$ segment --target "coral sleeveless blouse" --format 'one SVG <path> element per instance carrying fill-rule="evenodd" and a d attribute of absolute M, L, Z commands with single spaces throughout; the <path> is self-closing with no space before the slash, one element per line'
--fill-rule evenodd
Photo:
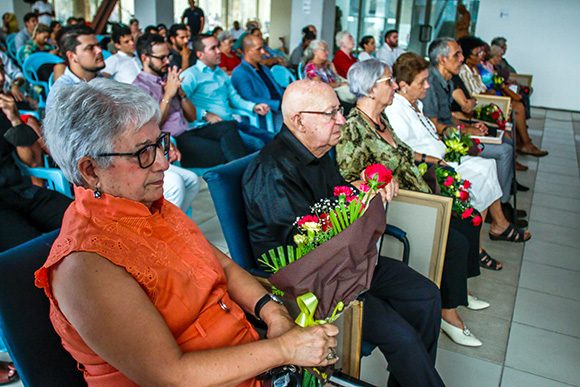
<path fill-rule="evenodd" d="M 155 202 L 151 211 L 141 203 L 104 194 L 98 199 L 94 198 L 93 191 L 75 186 L 76 199 L 66 211 L 61 231 L 52 248 L 46 263 L 35 274 L 36 287 L 43 288 L 50 301 L 50 319 L 65 348 L 79 364 L 90 387 L 119 386 L 134 386 L 134 383 L 100 357 L 87 345 L 61 312 L 51 290 L 50 272 L 64 258 L 76 251 L 92 252 L 125 269 L 139 284 L 163 317 L 181 350 L 186 352 L 233 346 L 258 340 L 258 335 L 246 318 L 241 308 L 229 297 L 225 274 L 210 245 L 198 228 L 181 210 L 163 199 Z M 245 382 L 243 386 L 259 385 L 258 381 L 252 379 Z"/>

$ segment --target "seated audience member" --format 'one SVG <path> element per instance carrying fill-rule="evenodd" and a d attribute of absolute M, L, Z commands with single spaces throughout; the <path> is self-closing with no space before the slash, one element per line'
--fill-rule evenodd
<path fill-rule="evenodd" d="M 64 85 L 72 84 L 80 82 L 87 82 L 101 75 L 99 72 L 105 68 L 105 62 L 93 28 L 82 25 L 73 25 L 75 26 L 65 27 L 59 39 L 59 45 L 61 53 L 65 60 L 67 66 L 62 76 L 58 77 L 52 86 L 48 95 L 46 105 L 46 110 L 50 110 L 52 95 L 56 90 Z"/>
<path fill-rule="evenodd" d="M 458 76 L 465 86 L 470 95 L 489 93 L 496 93 L 493 88 L 489 89 L 483 81 L 481 75 L 481 64 L 484 57 L 484 50 L 485 42 L 475 37 L 463 37 L 458 41 L 464 53 L 465 59 Z M 518 135 L 517 142 L 518 151 L 524 154 L 540 157 L 546 156 L 548 152 L 540 149 L 533 144 L 528 132 L 526 120 L 525 109 L 520 96 L 512 92 L 508 87 L 504 85 L 502 90 L 502 94 L 511 98 L 511 105 L 515 115 L 515 127 Z M 454 78 L 454 83 L 459 82 Z M 491 78 L 493 74 L 488 77 Z"/>
<path fill-rule="evenodd" d="M 15 101 L 10 94 L 0 93 L 0 230 L 0 252 L 11 248 L 60 227 L 63 215 L 71 200 L 55 191 L 48 190 L 32 184 L 30 178 L 23 176 L 13 159 L 13 152 L 19 157 L 22 162 L 32 167 L 41 166 L 41 150 L 38 141 L 39 137 L 35 131 L 21 120 Z M 5 75 L 3 67 L 0 63 L 0 91 L 4 87 Z"/>
<path fill-rule="evenodd" d="M 163 173 L 170 166 L 165 156 L 169 148 L 169 138 L 159 130 L 160 108 L 146 93 L 132 86 L 105 79 L 96 79 L 91 82 L 62 87 L 55 95 L 55 108 L 46 114 L 45 130 L 48 147 L 68 178 L 75 184 L 75 200 L 66 213 L 61 231 L 46 262 L 36 273 L 36 285 L 44 289 L 50 301 L 51 320 L 66 349 L 81 366 L 88 386 L 171 385 L 227 385 L 258 386 L 257 375 L 280 365 L 323 366 L 336 362 L 328 355 L 336 345 L 337 328 L 333 325 L 299 328 L 295 326 L 284 306 L 272 301 L 263 286 L 205 239 L 196 225 L 182 212 L 163 198 Z M 268 325 L 268 339 L 262 341 L 243 313 L 254 313 Z M 87 116 L 96 118 L 87 124 Z M 109 112 L 108 117 L 96 112 Z"/>
<path fill-rule="evenodd" d="M 156 26 L 159 35 L 163 37 L 166 41 L 168 37 L 168 30 L 165 24 L 161 23 Z"/>
<path fill-rule="evenodd" d="M 170 61 L 171 59 L 170 66 L 176 66 L 183 70 L 188 68 L 195 63 L 195 57 L 188 45 L 190 35 L 185 24 L 175 24 L 170 27 L 168 35 L 168 42 L 170 45 L 171 56 Z"/>
<path fill-rule="evenodd" d="M 473 207 L 485 217 L 489 209 L 492 218 L 491 233 L 502 234 L 506 229 L 513 227 L 506 218 L 500 200 L 502 193 L 497 176 L 497 168 L 493 159 L 486 159 L 479 157 L 463 156 L 460 163 L 444 162 L 446 147 L 436 130 L 432 122 L 423 113 L 421 100 L 428 90 L 429 63 L 419 56 L 413 53 L 405 53 L 398 58 L 393 67 L 393 77 L 397 80 L 398 91 L 394 96 L 392 103 L 385 110 L 390 124 L 400 140 L 414 151 L 414 161 L 418 163 L 425 158 L 425 162 L 439 166 L 450 166 L 471 183 L 470 201 Z M 482 267 L 492 269 L 501 269 L 501 264 L 491 258 L 482 247 L 479 252 Z"/>
<path fill-rule="evenodd" d="M 376 49 L 376 45 L 375 38 L 370 35 L 365 35 L 359 43 L 359 47 L 363 50 L 358 54 L 358 61 L 362 61 L 374 58 L 375 53 Z"/>
<path fill-rule="evenodd" d="M 2 64 L 5 81 L 2 88 L 0 92 L 10 92 L 15 99 L 19 103 L 25 100 L 25 96 L 21 89 L 26 83 L 24 76 L 21 70 L 8 55 L 4 52 L 0 50 L 0 60 Z"/>
<path fill-rule="evenodd" d="M 377 51 L 376 58 L 386 63 L 391 68 L 396 60 L 401 54 L 405 52 L 402 48 L 398 46 L 399 40 L 398 31 L 393 29 L 386 32 L 384 36 L 384 43 L 382 47 Z"/>
<path fill-rule="evenodd" d="M 143 35 L 138 42 L 139 55 L 143 64 L 143 70 L 136 78 L 133 84 L 148 93 L 159 105 L 161 116 L 160 120 L 161 130 L 171 134 L 176 140 L 182 152 L 181 159 L 182 165 L 186 167 L 208 167 L 234 160 L 247 154 L 237 129 L 236 123 L 231 121 L 220 122 L 213 125 L 205 125 L 194 130 L 190 130 L 188 121 L 196 121 L 196 108 L 183 92 L 179 78 L 181 70 L 168 66 L 169 46 L 159 35 Z"/>
<path fill-rule="evenodd" d="M 10 34 L 19 32 L 18 22 L 17 18 L 15 14 L 11 12 L 5 12 L 2 16 L 2 23 L 3 21 L 2 31 L 6 36 L 10 35 Z"/>
<path fill-rule="evenodd" d="M 245 171 L 242 184 L 251 243 L 255 256 L 282 245 L 292 245 L 295 217 L 310 213 L 310 206 L 322 199 L 333 196 L 333 187 L 347 184 L 341 176 L 328 152 L 339 141 L 341 127 L 345 122 L 338 99 L 330 86 L 317 81 L 301 80 L 289 85 L 283 99 L 284 124 L 278 136 L 260 152 Z M 380 257 L 369 291 L 364 294 L 363 339 L 377 345 L 386 357 L 391 371 L 389 385 L 418 386 L 443 386 L 443 382 L 434 367 L 440 323 L 440 293 L 434 284 L 399 261 Z M 397 186 L 394 182 L 385 188 L 384 195 L 389 201 L 397 190 Z"/>
<path fill-rule="evenodd" d="M 271 67 L 274 65 L 281 65 L 286 66 L 286 62 L 283 54 L 280 54 L 270 48 L 266 41 L 263 39 L 263 35 L 260 28 L 254 28 L 250 30 L 250 35 L 258 37 L 263 41 L 264 54 L 262 55 L 262 59 L 260 63 L 266 66 Z M 243 47 L 241 47 L 241 48 L 243 52 Z"/>
<path fill-rule="evenodd" d="M 429 193 L 430 189 L 415 166 L 412 151 L 394 133 L 386 116 L 384 110 L 391 102 L 397 86 L 386 63 L 372 59 L 352 66 L 348 74 L 349 84 L 354 94 L 358 97 L 356 107 L 352 109 L 346 123 L 341 129 L 341 136 L 336 148 L 337 162 L 342 176 L 349 182 L 359 181 L 361 173 L 367 165 L 378 163 L 392 170 L 393 176 L 403 189 Z M 442 316 L 442 328 L 457 344 L 469 346 L 482 346 L 481 342 L 466 328 L 457 311 L 457 307 L 461 305 L 482 309 L 490 305 L 467 295 L 467 279 L 479 275 L 479 231 L 482 227 L 472 225 L 471 221 L 454 218 L 450 221 L 441 286 Z"/>
<path fill-rule="evenodd" d="M 208 125 L 208 129 L 213 127 L 217 122 L 234 120 L 234 109 L 240 109 L 263 116 L 269 112 L 269 105 L 262 103 L 256 103 L 243 99 L 236 90 L 227 74 L 219 68 L 220 60 L 220 53 L 217 39 L 210 35 L 203 34 L 193 37 L 193 47 L 197 57 L 197 61 L 195 65 L 186 70 L 181 74 L 182 88 L 187 96 L 197 108 L 197 119 L 194 124 L 195 127 Z M 257 128 L 240 121 L 237 126 L 246 145 L 248 145 L 250 152 L 260 149 L 273 138 L 273 134 L 268 132 L 264 129 Z"/>
<path fill-rule="evenodd" d="M 136 53 L 136 46 L 129 28 L 123 25 L 113 25 L 112 40 L 118 52 L 105 60 L 106 67 L 102 71 L 103 75 L 111 78 L 119 82 L 131 84 L 142 69 L 142 65 Z"/>
<path fill-rule="evenodd" d="M 212 35 L 216 38 L 218 38 L 219 34 L 223 32 L 224 31 L 222 27 L 218 26 L 217 26 L 212 30 L 211 35 Z"/>
<path fill-rule="evenodd" d="M 68 17 L 66 21 L 66 27 L 72 26 L 74 25 L 78 25 L 78 19 L 76 17 L 70 16 L 72 17 Z"/>
<path fill-rule="evenodd" d="M 435 126 L 438 134 L 444 135 L 448 127 L 458 127 L 464 124 L 452 116 L 451 106 L 453 87 L 452 77 L 459 73 L 463 60 L 463 56 L 460 45 L 452 38 L 445 37 L 435 39 L 429 46 L 430 68 L 428 82 L 430 86 L 422 100 L 423 106 L 423 114 L 431 120 Z M 513 163 L 514 155 L 512 145 L 504 136 L 503 144 L 487 144 L 479 156 L 486 158 L 492 158 L 496 161 L 497 173 L 502 191 L 501 203 L 508 203 L 511 195 L 512 179 L 514 178 Z M 487 135 L 487 127 L 480 123 L 465 125 L 463 130 L 469 134 L 476 135 Z"/>
<path fill-rule="evenodd" d="M 291 68 L 297 68 L 301 61 L 302 61 L 305 50 L 307 49 L 312 41 L 316 39 L 316 35 L 310 30 L 306 30 L 303 35 L 301 42 L 292 52 L 290 56 L 288 62 Z"/>
<path fill-rule="evenodd" d="M 144 30 L 143 35 L 150 34 L 158 34 L 158 31 L 156 26 L 154 25 L 147 25 Z"/>
<path fill-rule="evenodd" d="M 335 90 L 341 102 L 349 104 L 353 103 L 355 99 L 348 89 L 348 85 L 345 79 L 341 78 L 337 75 L 336 71 L 332 62 L 328 60 L 329 55 L 328 44 L 322 40 L 313 40 L 310 44 L 305 53 L 303 62 L 305 63 L 304 71 L 306 79 L 314 80 L 318 80 L 328 84 Z"/>
<path fill-rule="evenodd" d="M 501 48 L 503 52 L 502 60 L 498 65 L 498 69 L 501 76 L 505 78 L 509 78 L 509 73 L 517 73 L 516 69 L 510 64 L 505 57 L 507 50 L 507 40 L 503 37 L 497 37 L 491 40 L 491 46 L 497 46 Z"/>
<path fill-rule="evenodd" d="M 48 42 L 53 46 L 57 47 L 58 45 L 58 38 L 59 34 L 62 29 L 62 25 L 60 21 L 54 20 L 50 23 L 49 29 L 50 27 L 50 37 Z"/>
<path fill-rule="evenodd" d="M 357 60 L 352 54 L 355 44 L 353 36 L 347 31 L 341 31 L 336 34 L 336 45 L 340 48 L 335 54 L 333 59 L 333 63 L 335 67 L 337 74 L 346 79 L 346 77 L 348 70 Z"/>
<path fill-rule="evenodd" d="M 27 43 L 32 37 L 35 28 L 38 23 L 38 18 L 36 14 L 31 12 L 24 15 L 23 22 L 24 20 L 24 27 L 16 35 L 14 39 L 14 44 L 17 51 Z"/>
<path fill-rule="evenodd" d="M 231 82 L 242 98 L 257 103 L 263 103 L 267 104 L 274 116 L 275 124 L 277 128 L 281 126 L 282 122 L 282 118 L 280 108 L 283 92 L 282 88 L 278 85 L 267 66 L 261 64 L 260 62 L 264 53 L 263 44 L 263 40 L 259 37 L 252 35 L 247 35 L 243 40 L 243 46 L 244 56 L 240 66 L 233 71 L 231 78 Z"/>
<path fill-rule="evenodd" d="M 134 18 L 132 18 L 129 22 L 129 26 L 135 42 L 137 42 L 138 38 L 143 34 L 140 28 L 140 24 L 138 19 Z"/>
<path fill-rule="evenodd" d="M 23 61 L 27 58 L 32 54 L 39 52 L 48 52 L 52 54 L 56 54 L 59 52 L 53 46 L 48 43 L 48 40 L 50 36 L 50 29 L 47 25 L 41 24 L 37 24 L 33 32 L 31 39 L 25 43 L 23 50 L 22 57 Z"/>
<path fill-rule="evenodd" d="M 230 32 L 234 40 L 236 40 L 242 35 L 244 31 L 241 27 L 239 21 L 235 20 L 233 23 L 233 27 L 231 28 L 229 32 Z"/>
<path fill-rule="evenodd" d="M 250 31 L 254 29 L 255 28 L 259 28 L 259 22 L 255 20 L 248 20 L 246 23 L 245 27 L 246 27 L 245 31 L 238 37 L 234 43 L 233 48 L 232 48 L 235 53 L 240 55 L 241 57 L 242 52 L 241 47 L 242 49 L 242 41 L 245 36 L 250 33 Z"/>
<path fill-rule="evenodd" d="M 232 51 L 232 47 L 234 40 L 232 36 L 227 32 L 223 32 L 218 36 L 220 55 L 220 68 L 229 75 L 231 75 L 233 70 L 238 66 L 241 62 L 240 58 Z"/>

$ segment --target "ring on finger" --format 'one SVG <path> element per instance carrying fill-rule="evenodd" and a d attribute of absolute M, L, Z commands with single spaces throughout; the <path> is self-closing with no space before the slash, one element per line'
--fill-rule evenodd
<path fill-rule="evenodd" d="M 326 360 L 330 361 L 338 358 L 337 354 L 334 348 L 330 347 L 329 348 L 329 352 L 327 356 L 326 355 Z"/>

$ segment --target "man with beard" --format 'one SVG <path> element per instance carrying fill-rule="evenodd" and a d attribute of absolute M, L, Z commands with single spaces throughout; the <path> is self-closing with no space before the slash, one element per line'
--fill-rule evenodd
<path fill-rule="evenodd" d="M 138 50 L 143 66 L 143 70 L 136 78 L 132 84 L 148 92 L 160 105 L 161 119 L 160 126 L 162 131 L 170 133 L 176 140 L 183 153 L 181 161 L 185 167 L 207 167 L 227 162 L 248 154 L 236 129 L 237 123 L 233 121 L 224 121 L 213 124 L 209 124 L 194 130 L 190 130 L 188 121 L 196 121 L 196 108 L 183 92 L 179 76 L 182 70 L 169 65 L 170 50 L 168 44 L 158 35 L 148 34 L 141 37 L 138 42 Z"/>
<path fill-rule="evenodd" d="M 398 42 L 399 37 L 397 30 L 390 30 L 385 33 L 384 40 L 384 45 L 378 50 L 376 58 L 388 64 L 388 65 L 391 70 L 394 63 L 400 55 L 404 53 L 405 51 L 399 47 Z"/>
<path fill-rule="evenodd" d="M 176 66 L 182 70 L 186 69 L 195 63 L 195 56 L 191 56 L 192 52 L 188 46 L 188 43 L 190 34 L 187 28 L 184 24 L 175 24 L 170 27 L 168 35 L 170 45 L 171 59 L 170 65 L 171 67 Z"/>
<path fill-rule="evenodd" d="M 64 28 L 59 41 L 59 46 L 67 64 L 64 74 L 58 78 L 51 88 L 47 99 L 46 110 L 49 111 L 51 103 L 51 96 L 56 90 L 64 85 L 74 84 L 83 81 L 87 82 L 95 78 L 100 75 L 100 71 L 105 68 L 105 63 L 102 52 L 93 29 L 84 25 L 76 25 Z"/>

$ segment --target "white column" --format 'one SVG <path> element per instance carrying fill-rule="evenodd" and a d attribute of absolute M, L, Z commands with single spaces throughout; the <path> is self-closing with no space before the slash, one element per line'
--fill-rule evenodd
<path fill-rule="evenodd" d="M 174 14 L 173 16 L 174 9 L 172 0 L 135 0 L 135 16 L 139 21 L 142 29 L 149 25 L 156 25 L 160 23 L 166 24 L 168 28 L 174 23 Z"/>

